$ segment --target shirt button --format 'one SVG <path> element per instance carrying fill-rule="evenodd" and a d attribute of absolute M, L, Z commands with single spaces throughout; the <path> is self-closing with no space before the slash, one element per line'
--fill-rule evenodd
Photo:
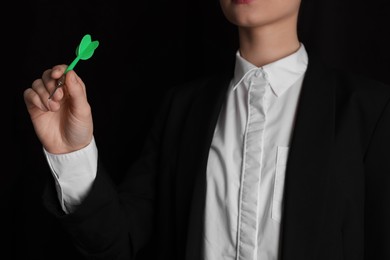
<path fill-rule="evenodd" d="M 262 70 L 261 69 L 257 69 L 255 75 L 256 77 L 260 77 L 262 74 Z"/>

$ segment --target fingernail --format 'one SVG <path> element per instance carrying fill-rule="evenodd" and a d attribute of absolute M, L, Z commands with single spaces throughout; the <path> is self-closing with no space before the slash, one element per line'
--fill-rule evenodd
<path fill-rule="evenodd" d="M 77 79 L 75 74 L 72 74 L 71 79 L 72 83 L 77 83 Z"/>

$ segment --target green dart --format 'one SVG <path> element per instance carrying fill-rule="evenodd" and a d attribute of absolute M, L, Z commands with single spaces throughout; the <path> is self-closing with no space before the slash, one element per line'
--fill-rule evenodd
<path fill-rule="evenodd" d="M 82 39 L 79 45 L 77 46 L 76 51 L 76 57 L 67 68 L 61 78 L 58 79 L 54 90 L 50 95 L 49 98 L 50 100 L 58 88 L 62 86 L 65 82 L 65 76 L 67 72 L 74 69 L 79 60 L 86 60 L 90 58 L 93 54 L 95 50 L 99 45 L 99 41 L 92 41 L 91 36 L 92 35 L 86 34 Z"/>

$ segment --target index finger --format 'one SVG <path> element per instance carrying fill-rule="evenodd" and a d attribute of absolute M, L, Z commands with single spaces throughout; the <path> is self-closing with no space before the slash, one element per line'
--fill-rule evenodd
<path fill-rule="evenodd" d="M 61 64 L 62 65 L 57 65 L 53 67 L 52 68 L 45 71 L 42 75 L 42 79 L 44 82 L 48 82 L 50 80 L 55 79 L 59 79 L 64 73 L 67 67 L 67 65 Z"/>
<path fill-rule="evenodd" d="M 42 75 L 42 80 L 47 91 L 50 93 L 55 89 L 58 79 L 62 77 L 67 67 L 66 65 L 57 65 L 50 69 L 45 70 Z"/>

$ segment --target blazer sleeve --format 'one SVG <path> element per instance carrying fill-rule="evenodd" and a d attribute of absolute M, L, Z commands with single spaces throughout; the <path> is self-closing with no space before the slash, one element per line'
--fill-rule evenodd
<path fill-rule="evenodd" d="M 69 234 L 72 241 L 79 251 L 88 259 L 108 259 L 112 260 L 133 259 L 138 251 L 144 247 L 151 239 L 154 225 L 155 177 L 159 168 L 159 160 L 161 145 L 161 138 L 166 120 L 169 113 L 171 99 L 173 90 L 169 90 L 164 98 L 139 157 L 130 168 L 121 184 L 117 186 L 112 180 L 99 160 L 96 178 L 89 193 L 83 202 L 73 213 L 66 215 L 60 208 L 53 183 L 48 184 L 43 196 L 43 201 L 46 208 L 54 215 Z"/>
<path fill-rule="evenodd" d="M 365 158 L 365 216 L 365 260 L 378 259 L 390 259 L 390 103 L 389 99 L 374 130 Z"/>

